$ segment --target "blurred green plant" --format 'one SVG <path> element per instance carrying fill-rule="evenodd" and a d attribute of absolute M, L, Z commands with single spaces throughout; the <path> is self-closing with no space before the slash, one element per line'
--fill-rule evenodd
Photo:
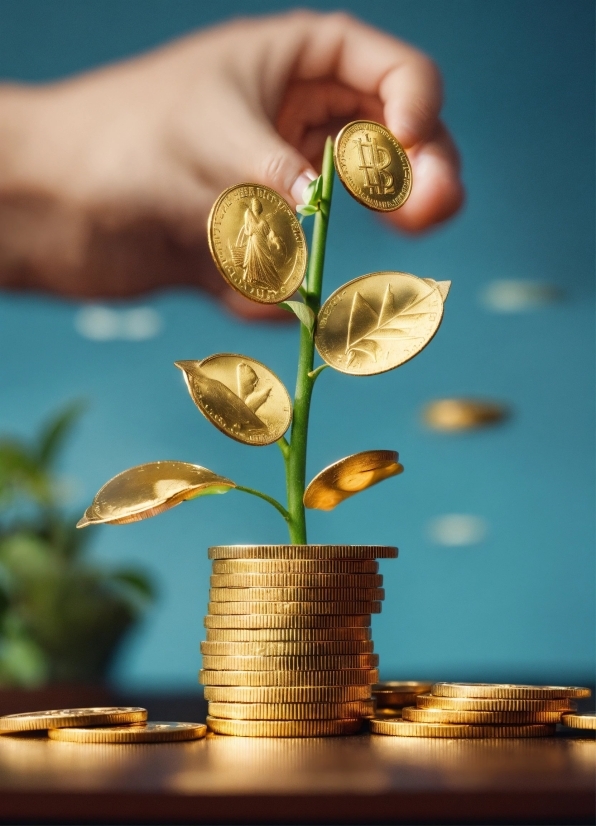
<path fill-rule="evenodd" d="M 75 529 L 76 518 L 64 508 L 65 485 L 56 472 L 57 460 L 85 406 L 78 401 L 67 406 L 43 426 L 38 436 L 29 442 L 9 437 L 0 438 L 0 686 L 30 687 L 51 683 L 103 681 L 124 636 L 143 615 L 154 599 L 153 586 L 142 572 L 132 569 L 108 570 L 85 558 L 88 534 Z"/>

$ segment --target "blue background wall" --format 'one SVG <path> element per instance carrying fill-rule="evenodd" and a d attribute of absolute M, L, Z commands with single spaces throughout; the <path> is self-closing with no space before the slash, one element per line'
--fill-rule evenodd
<path fill-rule="evenodd" d="M 391 233 L 337 187 L 325 287 L 326 293 L 366 271 L 393 268 L 454 282 L 442 329 L 429 349 L 397 371 L 364 381 L 326 371 L 316 388 L 309 473 L 337 458 L 368 447 L 396 447 L 406 467 L 406 474 L 356 498 L 330 514 L 311 513 L 311 541 L 397 543 L 400 559 L 383 563 L 388 598 L 374 631 L 384 675 L 405 678 L 466 678 L 586 681 L 594 670 L 593 379 L 593 4 L 587 1 L 372 0 L 362 2 L 304 4 L 323 9 L 344 7 L 422 47 L 442 65 L 447 89 L 446 118 L 460 144 L 469 199 L 464 213 L 447 227 L 422 239 L 408 240 Z M 293 387 L 296 329 L 239 324 L 199 293 L 177 291 L 150 300 L 164 321 L 162 334 L 146 342 L 92 342 L 75 332 L 76 305 L 46 298 L 0 295 L 0 430 L 28 434 L 67 398 L 86 396 L 92 405 L 69 450 L 63 472 L 77 481 L 74 505 L 82 509 L 103 482 L 125 467 L 160 458 L 178 458 L 201 463 L 246 484 L 282 491 L 282 464 L 275 447 L 256 450 L 230 441 L 213 429 L 194 408 L 172 362 L 221 351 L 244 352 L 266 362 Z M 217 543 L 285 541 L 283 523 L 266 505 L 239 494 L 188 504 L 146 523 L 98 530 L 93 552 L 102 560 L 142 563 L 159 581 L 160 604 L 123 652 L 115 674 L 120 683 L 195 686 L 209 575 L 206 546 Z M 47 80 L 131 54 L 221 17 L 217 5 L 185 0 L 0 0 L 0 76 L 30 81 Z M 511 403 L 516 415 L 504 427 L 472 434 L 448 437 L 423 430 L 417 417 L 421 404 L 434 397 L 461 394 L 487 396 Z M 539 280 L 560 286 L 565 300 L 529 313 L 495 314 L 479 300 L 485 285 L 502 278 Z M 488 538 L 474 546 L 449 548 L 432 543 L 426 527 L 434 516 L 451 512 L 472 514 L 487 520 Z M 228 1 L 225 15 L 282 10 L 290 3 Z"/>

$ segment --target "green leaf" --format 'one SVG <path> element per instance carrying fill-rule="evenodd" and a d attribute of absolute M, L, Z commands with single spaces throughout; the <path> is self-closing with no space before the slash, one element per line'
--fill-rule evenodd
<path fill-rule="evenodd" d="M 315 323 L 315 315 L 311 308 L 302 302 L 294 301 L 287 301 L 281 302 L 277 305 L 286 310 L 295 314 L 303 325 L 312 333 Z"/>
<path fill-rule="evenodd" d="M 306 216 L 313 215 L 321 209 L 321 203 L 323 188 L 323 180 L 321 175 L 319 177 L 310 182 L 304 190 L 302 196 L 304 203 L 297 205 L 296 211 L 301 215 Z"/>
<path fill-rule="evenodd" d="M 37 450 L 37 456 L 42 467 L 47 468 L 51 466 L 57 457 L 73 427 L 87 406 L 85 402 L 79 400 L 68 405 L 61 411 L 47 422 L 40 435 Z"/>

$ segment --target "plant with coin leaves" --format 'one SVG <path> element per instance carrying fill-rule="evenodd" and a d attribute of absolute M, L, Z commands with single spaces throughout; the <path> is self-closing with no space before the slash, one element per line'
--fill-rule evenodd
<path fill-rule="evenodd" d="M 208 238 L 214 262 L 231 287 L 255 302 L 276 304 L 297 316 L 300 326 L 296 388 L 293 401 L 278 377 L 263 364 L 247 356 L 223 353 L 198 360 L 179 361 L 191 398 L 209 421 L 229 437 L 249 445 L 262 446 L 277 443 L 283 457 L 286 474 L 286 504 L 267 493 L 237 483 L 199 465 L 178 461 L 161 461 L 138 466 L 116 476 L 99 491 L 77 526 L 101 523 L 123 524 L 153 516 L 188 499 L 235 490 L 261 498 L 274 507 L 287 523 L 291 544 L 307 544 L 306 509 L 330 510 L 353 495 L 403 471 L 395 450 L 370 450 L 347 457 L 322 470 L 306 486 L 306 462 L 310 407 L 314 385 L 327 366 L 351 376 L 368 376 L 394 369 L 419 354 L 439 329 L 450 284 L 395 271 L 369 273 L 345 284 L 322 302 L 324 263 L 335 170 L 348 192 L 366 207 L 382 212 L 396 210 L 407 200 L 412 184 L 411 168 L 405 150 L 383 126 L 369 121 L 356 121 L 343 128 L 334 143 L 327 139 L 320 176 L 306 188 L 298 213 L 314 219 L 309 257 L 301 223 L 281 195 L 264 186 L 248 183 L 231 187 L 218 198 L 209 217 Z M 315 349 L 324 362 L 315 367 Z"/>
<path fill-rule="evenodd" d="M 103 679 L 123 637 L 141 617 L 153 598 L 153 587 L 143 573 L 134 569 L 107 570 L 85 559 L 87 537 L 74 529 L 72 516 L 63 507 L 64 487 L 56 471 L 56 465 L 66 442 L 83 409 L 80 403 L 67 406 L 45 424 L 36 438 L 27 441 L 7 436 L 0 438 L 0 686 L 33 686 L 46 683 L 91 682 Z"/>

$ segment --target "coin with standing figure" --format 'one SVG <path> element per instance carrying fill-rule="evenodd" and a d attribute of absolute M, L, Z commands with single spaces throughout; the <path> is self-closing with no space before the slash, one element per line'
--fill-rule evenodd
<path fill-rule="evenodd" d="M 208 241 L 213 258 L 222 275 L 232 288 L 249 299 L 259 303 L 272 304 L 282 302 L 295 293 L 302 283 L 306 271 L 307 247 L 301 226 L 289 204 L 275 191 L 265 186 L 249 183 L 242 183 L 225 190 L 215 202 L 208 219 Z"/>

